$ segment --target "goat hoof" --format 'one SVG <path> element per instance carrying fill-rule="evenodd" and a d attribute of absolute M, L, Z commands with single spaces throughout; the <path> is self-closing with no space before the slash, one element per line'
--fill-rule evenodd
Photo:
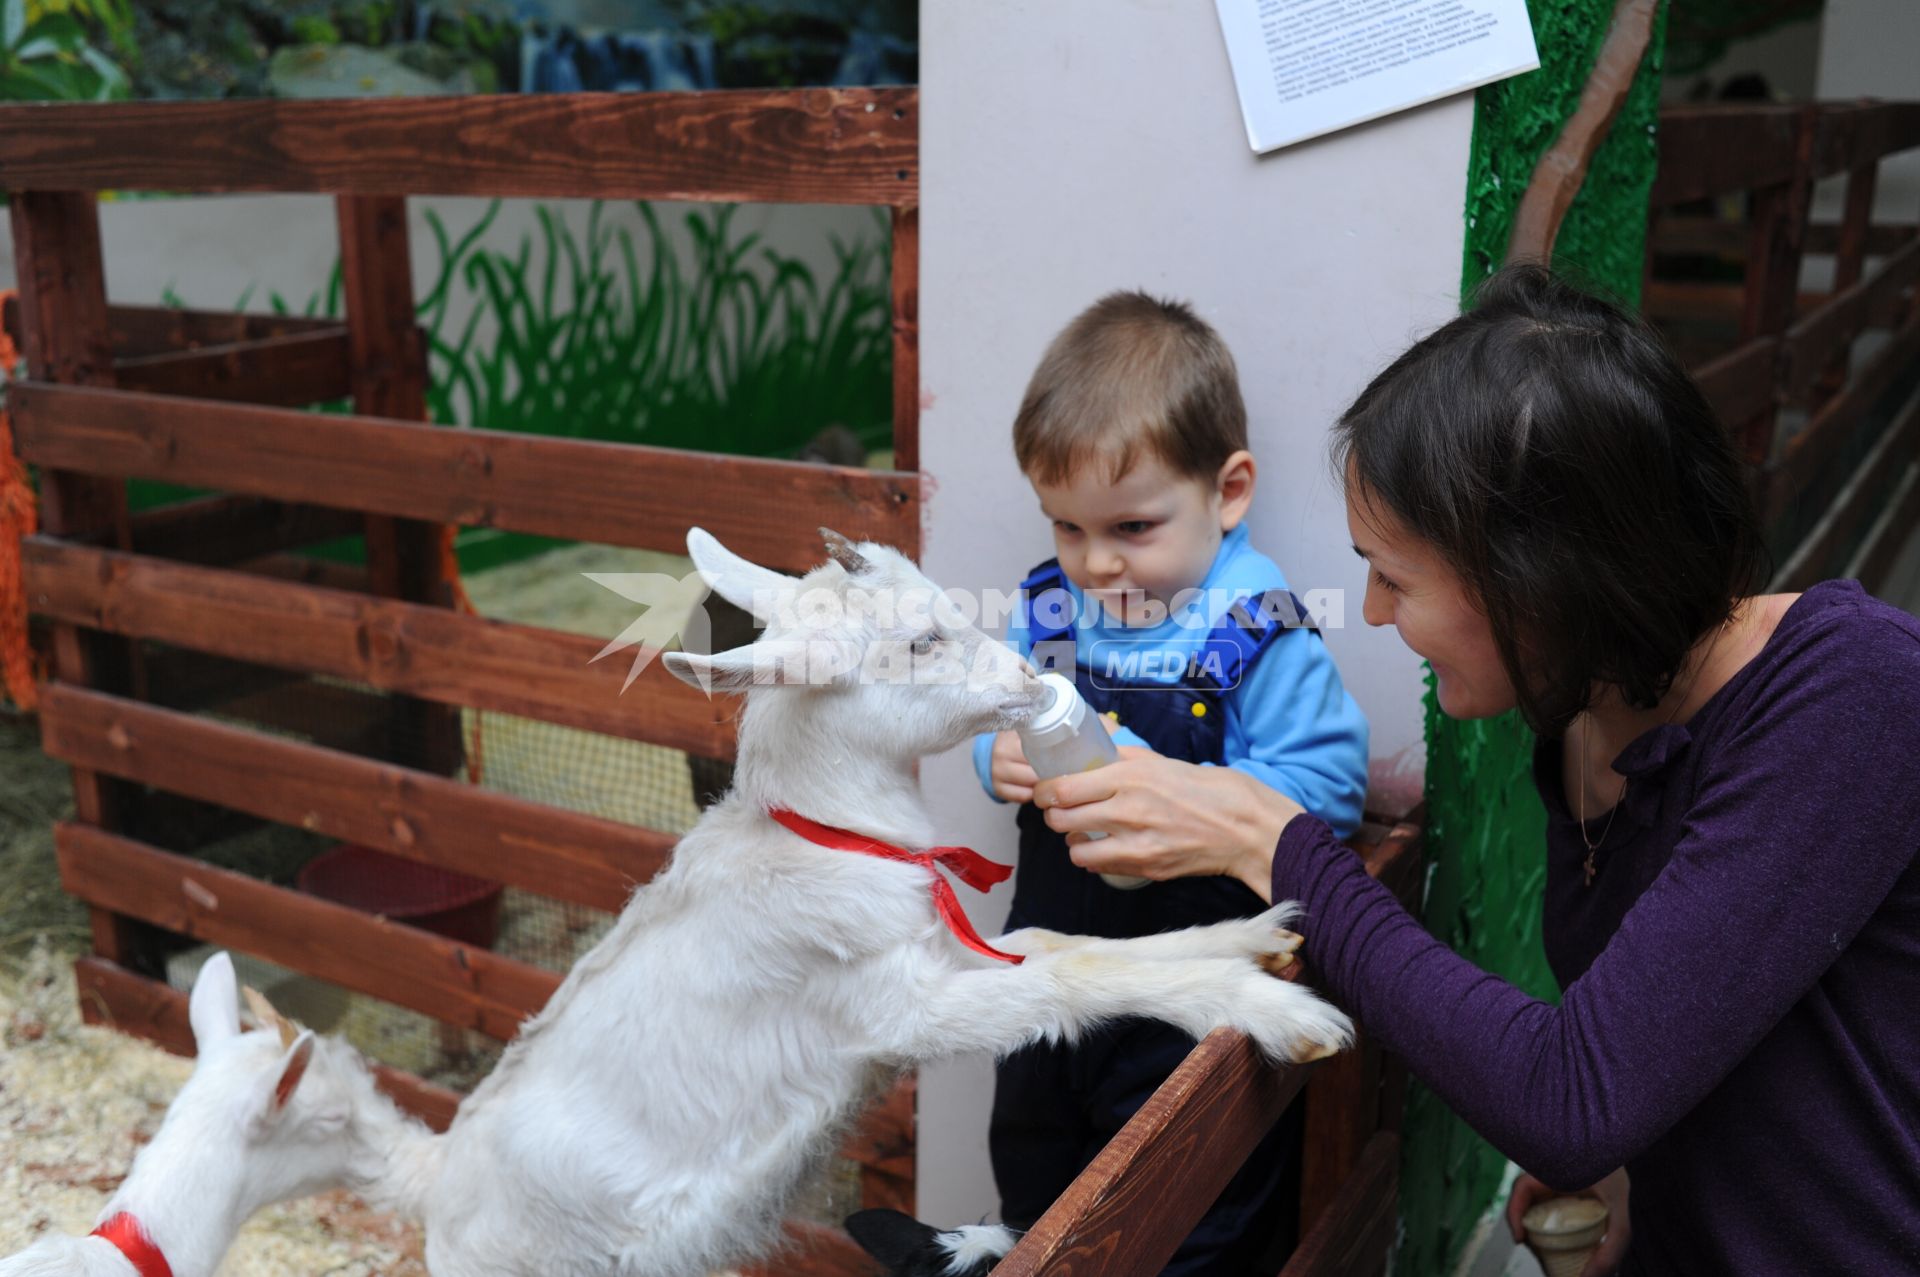
<path fill-rule="evenodd" d="M 1293 967 L 1297 959 L 1291 950 L 1257 955 L 1256 964 L 1269 974 L 1277 976 L 1281 975 Z"/>
<path fill-rule="evenodd" d="M 1337 1044 L 1321 1043 L 1314 1045 L 1305 1053 L 1300 1056 L 1297 1062 L 1302 1063 L 1310 1063 L 1329 1058 L 1338 1054 L 1341 1049 Z"/>

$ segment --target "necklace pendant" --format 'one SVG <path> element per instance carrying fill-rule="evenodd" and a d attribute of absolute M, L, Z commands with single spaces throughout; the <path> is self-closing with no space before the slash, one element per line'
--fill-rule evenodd
<path fill-rule="evenodd" d="M 1583 886 L 1590 888 L 1595 880 L 1597 873 L 1596 858 L 1597 846 L 1589 848 L 1583 862 L 1584 878 Z"/>

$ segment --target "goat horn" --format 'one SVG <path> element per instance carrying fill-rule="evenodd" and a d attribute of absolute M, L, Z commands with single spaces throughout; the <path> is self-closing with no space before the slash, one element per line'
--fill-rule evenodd
<path fill-rule="evenodd" d="M 250 986 L 242 986 L 242 995 L 254 1017 L 262 1026 L 276 1028 L 284 1048 L 290 1048 L 298 1035 L 296 1026 L 277 1011 L 262 993 Z"/>
<path fill-rule="evenodd" d="M 829 528 L 821 527 L 819 531 L 824 541 L 829 557 L 850 573 L 858 573 L 868 570 L 872 564 L 859 553 L 853 542 Z"/>

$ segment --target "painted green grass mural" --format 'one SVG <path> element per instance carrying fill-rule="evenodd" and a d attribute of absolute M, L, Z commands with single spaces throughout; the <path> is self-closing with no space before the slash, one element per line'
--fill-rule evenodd
<path fill-rule="evenodd" d="M 824 426 L 844 424 L 873 448 L 888 447 L 891 434 L 891 320 L 887 239 L 877 213 L 874 238 L 832 243 L 836 267 L 823 283 L 806 264 L 733 229 L 736 207 L 723 205 L 688 213 L 683 223 L 695 257 L 686 269 L 653 207 L 637 206 L 646 234 L 641 244 L 627 226 L 607 226 L 601 205 L 592 207 L 579 235 L 547 207 L 535 209 L 541 233 L 511 255 L 476 246 L 500 210 L 497 203 L 456 241 L 431 209 L 426 213 L 440 256 L 440 277 L 419 304 L 433 359 L 430 404 L 435 420 L 479 427 L 767 456 L 791 455 Z M 457 334 L 446 331 L 456 285 L 480 299 Z"/>

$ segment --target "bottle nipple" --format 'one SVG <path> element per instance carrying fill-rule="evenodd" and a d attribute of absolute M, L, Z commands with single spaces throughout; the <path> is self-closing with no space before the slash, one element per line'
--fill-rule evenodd
<path fill-rule="evenodd" d="M 1059 701 L 1060 693 L 1057 684 L 1043 678 L 1041 684 L 1045 695 L 1033 711 L 1035 717 L 1047 714 L 1053 710 Z"/>

